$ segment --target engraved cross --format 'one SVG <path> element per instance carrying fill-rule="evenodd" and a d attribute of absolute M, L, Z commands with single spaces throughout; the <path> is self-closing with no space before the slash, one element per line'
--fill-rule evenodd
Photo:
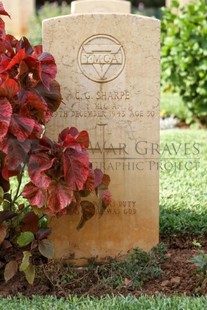
<path fill-rule="evenodd" d="M 100 126 L 102 130 L 101 129 L 102 135 L 102 143 L 101 147 L 97 148 L 98 147 L 92 148 L 88 148 L 88 150 L 93 152 L 94 154 L 94 151 L 98 151 L 101 152 L 102 156 L 103 166 L 105 171 L 106 157 L 106 155 L 111 151 L 114 153 L 112 154 L 117 154 L 114 152 L 118 151 L 120 152 L 122 151 L 126 153 L 125 149 L 126 147 L 126 145 L 124 145 L 121 147 L 114 148 L 112 144 L 112 147 L 105 147 L 106 143 L 106 139 L 105 138 L 106 132 L 105 127 L 106 129 L 107 124 L 97 124 L 97 126 Z"/>

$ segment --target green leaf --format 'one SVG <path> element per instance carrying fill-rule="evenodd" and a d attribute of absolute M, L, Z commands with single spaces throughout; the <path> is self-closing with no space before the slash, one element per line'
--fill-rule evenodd
<path fill-rule="evenodd" d="M 16 260 L 11 260 L 10 262 L 6 264 L 4 272 L 4 276 L 5 282 L 8 282 L 17 272 L 18 268 L 18 264 Z"/>
<path fill-rule="evenodd" d="M 39 241 L 39 245 L 38 248 L 40 253 L 47 258 L 50 259 L 54 258 L 54 247 L 53 243 L 49 240 L 48 239 L 44 239 Z"/>
<path fill-rule="evenodd" d="M 32 256 L 30 251 L 24 251 L 23 253 L 23 257 L 22 262 L 19 268 L 20 271 L 24 271 L 29 267 L 30 263 L 30 257 Z"/>
<path fill-rule="evenodd" d="M 31 243 L 34 239 L 34 234 L 31 232 L 22 232 L 18 238 L 17 240 L 17 244 L 21 247 L 25 246 Z"/>
<path fill-rule="evenodd" d="M 179 2 L 177 0 L 173 0 L 172 3 L 172 7 L 178 8 L 179 6 Z"/>
<path fill-rule="evenodd" d="M 161 43 L 162 47 L 161 52 L 162 76 L 162 86 L 172 84 L 173 88 L 177 89 L 186 105 L 187 109 L 193 113 L 195 119 L 198 120 L 206 124 L 207 108 L 205 112 L 202 111 L 202 106 L 207 94 L 207 82 L 206 69 L 207 65 L 206 58 L 206 49 L 207 45 L 206 34 L 207 25 L 206 18 L 206 0 L 201 0 L 197 1 L 192 1 L 178 9 L 172 9 L 179 6 L 178 1 L 172 1 L 172 5 L 164 10 L 163 13 L 161 32 Z M 197 87 L 197 93 L 194 91 Z M 188 96 L 188 100 L 184 99 Z"/>
<path fill-rule="evenodd" d="M 28 282 L 28 283 L 32 285 L 34 283 L 35 275 L 35 269 L 34 265 L 30 264 L 29 265 L 28 267 L 25 271 L 24 269 L 25 276 Z"/>

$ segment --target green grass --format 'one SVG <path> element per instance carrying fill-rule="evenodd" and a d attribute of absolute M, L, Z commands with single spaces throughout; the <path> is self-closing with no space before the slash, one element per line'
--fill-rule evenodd
<path fill-rule="evenodd" d="M 179 95 L 175 93 L 167 92 L 163 93 L 162 91 L 161 96 L 161 116 L 167 116 L 165 117 L 173 116 L 181 120 L 181 121 L 185 121 L 186 123 L 190 123 L 192 120 L 192 113 L 189 111 Z"/>
<path fill-rule="evenodd" d="M 196 298 L 180 297 L 174 297 L 170 298 L 162 296 L 150 297 L 143 296 L 137 299 L 131 296 L 125 297 L 122 296 L 118 297 L 112 297 L 106 296 L 100 299 L 91 298 L 87 297 L 87 298 L 80 297 L 80 298 L 73 296 L 65 299 L 63 298 L 57 299 L 53 297 L 35 297 L 28 299 L 22 297 L 18 298 L 9 298 L 0 300 L 0 309 L 3 310 L 11 309 L 30 310 L 75 310 L 120 310 L 188 310 L 199 310 L 207 308 L 207 298 L 205 297 Z"/>
<path fill-rule="evenodd" d="M 167 130 L 161 132 L 161 152 L 164 152 L 161 156 L 160 183 L 160 230 L 161 234 L 169 234 L 178 233 L 194 235 L 201 235 L 207 233 L 207 142 L 207 131 L 203 130 Z M 173 146 L 173 142 L 176 149 L 180 146 L 177 156 L 175 153 Z M 185 149 L 185 144 L 187 149 L 187 155 Z M 195 145 L 198 150 L 197 152 L 194 147 Z"/>

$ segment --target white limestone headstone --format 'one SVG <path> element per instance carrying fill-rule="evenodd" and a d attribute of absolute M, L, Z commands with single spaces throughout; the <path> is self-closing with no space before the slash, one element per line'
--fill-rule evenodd
<path fill-rule="evenodd" d="M 57 79 L 60 83 L 65 104 L 60 107 L 48 125 L 47 129 L 48 135 L 55 140 L 59 132 L 66 127 L 74 126 L 81 130 L 86 129 L 90 136 L 90 157 L 94 167 L 100 168 L 111 177 L 110 189 L 113 199 L 111 204 L 100 219 L 98 213 L 79 231 L 76 227 L 80 219 L 80 214 L 69 215 L 51 221 L 53 232 L 51 237 L 55 244 L 56 258 L 63 258 L 73 261 L 77 264 L 87 263 L 91 258 L 97 261 L 107 261 L 107 257 L 114 257 L 124 255 L 136 246 L 148 251 L 159 242 L 159 156 L 158 152 L 159 136 L 160 47 L 160 22 L 156 19 L 128 14 L 128 12 L 120 14 L 100 13 L 81 13 L 79 6 L 77 14 L 49 19 L 43 22 L 43 42 L 44 50 L 50 52 L 54 55 L 58 69 Z M 124 1 L 117 1 L 117 6 L 121 5 Z"/>
<path fill-rule="evenodd" d="M 111 0 L 76 0 L 78 1 L 73 1 L 71 4 L 71 13 L 73 14 L 82 13 L 80 14 L 87 13 L 102 13 L 100 12 L 109 13 L 130 13 L 131 8 L 131 4 L 129 1 Z"/>

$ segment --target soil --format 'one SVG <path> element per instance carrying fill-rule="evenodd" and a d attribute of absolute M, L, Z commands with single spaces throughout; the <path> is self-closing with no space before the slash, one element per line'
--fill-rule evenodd
<path fill-rule="evenodd" d="M 51 262 L 42 264 L 36 266 L 36 276 L 34 285 L 29 285 L 26 280 L 22 272 L 17 273 L 12 279 L 5 283 L 3 279 L 3 274 L 0 273 L 0 296 L 4 297 L 11 296 L 16 296 L 19 294 L 29 297 L 33 295 L 51 295 L 59 297 L 74 294 L 78 296 L 101 296 L 106 294 L 113 295 L 129 295 L 139 296 L 144 294 L 152 296 L 161 293 L 167 295 L 179 295 L 198 296 L 207 294 L 207 276 L 197 269 L 195 265 L 189 262 L 189 259 L 199 254 L 198 248 L 191 243 L 194 239 L 201 244 L 204 251 L 207 251 L 207 238 L 197 237 L 174 236 L 168 237 L 161 237 L 161 241 L 166 245 L 165 259 L 161 264 L 161 274 L 157 277 L 146 281 L 143 278 L 143 284 L 134 288 L 132 279 L 125 278 L 123 282 L 118 284 L 113 283 L 113 271 L 111 274 L 111 281 L 105 281 L 103 276 L 100 277 L 98 266 L 88 267 L 76 267 L 67 266 L 63 263 L 57 263 Z M 106 266 L 107 274 L 109 273 L 109 266 Z"/>

